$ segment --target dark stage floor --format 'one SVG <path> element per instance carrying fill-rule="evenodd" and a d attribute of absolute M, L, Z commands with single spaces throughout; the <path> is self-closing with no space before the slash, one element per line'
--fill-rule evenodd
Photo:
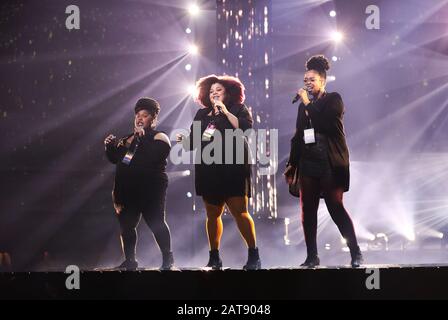
<path fill-rule="evenodd" d="M 367 265 L 362 268 L 356 269 L 345 267 L 321 267 L 314 269 L 266 269 L 258 271 L 247 271 L 228 269 L 221 271 L 210 271 L 187 269 L 173 271 L 141 270 L 134 272 L 106 271 L 81 271 L 79 275 L 80 290 L 66 288 L 66 279 L 71 275 L 60 272 L 0 273 L 0 299 L 137 299 L 190 300 L 279 300 L 308 299 L 448 299 L 448 292 L 445 287 L 448 282 L 448 265 Z"/>

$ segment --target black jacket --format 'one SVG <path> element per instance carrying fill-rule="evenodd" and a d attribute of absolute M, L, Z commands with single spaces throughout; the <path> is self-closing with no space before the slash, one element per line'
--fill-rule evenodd
<path fill-rule="evenodd" d="M 117 144 L 110 144 L 106 146 L 106 155 L 109 161 L 116 165 L 116 169 L 113 192 L 113 199 L 116 204 L 125 205 L 134 204 L 137 202 L 140 204 L 150 197 L 153 193 L 166 186 L 168 182 L 166 171 L 167 161 L 170 151 L 170 146 L 162 140 L 154 140 L 155 135 L 160 132 L 151 129 L 150 128 L 142 138 L 129 165 L 123 163 L 122 161 L 129 148 L 134 149 L 136 142 L 136 138 L 128 149 L 125 145 L 125 141 L 131 136 L 131 134 L 119 139 Z"/>
<path fill-rule="evenodd" d="M 346 141 L 343 120 L 345 109 L 341 96 L 335 92 L 327 93 L 317 101 L 309 103 L 306 107 L 302 102 L 299 107 L 296 124 L 296 131 L 294 136 L 291 140 L 291 149 L 288 164 L 300 169 L 300 157 L 304 150 L 304 145 L 303 134 L 305 129 L 309 128 L 309 120 L 304 111 L 307 110 L 316 133 L 320 133 L 326 135 L 328 140 L 329 159 L 336 182 L 339 186 L 343 186 L 345 191 L 349 190 L 350 179 L 349 166 L 349 152 Z"/>

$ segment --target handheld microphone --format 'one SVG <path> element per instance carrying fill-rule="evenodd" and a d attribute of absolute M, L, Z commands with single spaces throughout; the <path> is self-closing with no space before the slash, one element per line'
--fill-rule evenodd
<path fill-rule="evenodd" d="M 219 97 L 216 96 L 212 99 L 214 99 L 214 104 L 217 108 L 220 113 L 222 112 L 222 110 L 221 106 L 217 105 L 216 104 L 217 101 L 219 101 Z"/>
<path fill-rule="evenodd" d="M 300 98 L 299 94 L 296 94 L 292 101 L 292 104 L 295 104 Z"/>

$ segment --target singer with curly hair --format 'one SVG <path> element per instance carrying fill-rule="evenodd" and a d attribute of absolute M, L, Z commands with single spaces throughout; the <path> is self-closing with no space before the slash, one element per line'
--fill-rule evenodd
<path fill-rule="evenodd" d="M 294 176 L 298 177 L 301 203 L 302 222 L 307 250 L 307 257 L 302 266 L 307 267 L 314 267 L 320 264 L 317 247 L 317 215 L 320 198 L 323 197 L 332 219 L 347 242 L 351 255 L 351 265 L 358 268 L 363 262 L 363 258 L 357 242 L 353 223 L 343 203 L 343 193 L 349 190 L 349 152 L 346 141 L 343 120 L 345 110 L 341 95 L 336 92 L 329 92 L 325 91 L 326 81 L 326 74 L 330 67 L 329 60 L 322 55 L 318 55 L 310 58 L 306 63 L 306 71 L 304 75 L 304 88 L 299 89 L 296 98 L 301 100 L 298 110 L 295 134 L 291 141 L 291 151 L 285 174 L 286 179 L 289 184 L 293 184 Z"/>
<path fill-rule="evenodd" d="M 199 144 L 202 150 L 215 141 L 218 131 L 222 139 L 222 152 L 220 157 L 211 163 L 207 163 L 203 158 L 200 163 L 195 165 L 195 180 L 196 194 L 202 196 L 207 215 L 206 226 L 210 249 L 208 267 L 216 270 L 222 268 L 222 261 L 219 254 L 220 243 L 223 229 L 222 215 L 226 205 L 236 222 L 240 232 L 248 248 L 248 259 L 243 268 L 247 270 L 254 270 L 262 268 L 256 242 L 256 235 L 254 222 L 248 211 L 248 199 L 251 195 L 250 190 L 250 176 L 251 168 L 248 156 L 248 147 L 244 138 L 240 135 L 232 136 L 233 154 L 232 163 L 227 161 L 226 155 L 229 151 L 226 147 L 229 141 L 225 131 L 235 132 L 238 128 L 244 131 L 252 128 L 253 121 L 250 111 L 244 104 L 245 97 L 243 84 L 236 77 L 211 75 L 200 79 L 197 83 L 198 96 L 197 100 L 201 107 L 197 112 L 194 119 L 201 129 L 199 141 L 195 141 L 193 132 L 186 140 L 190 150 L 197 149 L 195 145 Z M 239 143 L 244 145 L 244 159 L 243 164 L 237 161 L 236 147 Z M 185 137 L 178 135 L 178 142 L 182 141 Z"/>

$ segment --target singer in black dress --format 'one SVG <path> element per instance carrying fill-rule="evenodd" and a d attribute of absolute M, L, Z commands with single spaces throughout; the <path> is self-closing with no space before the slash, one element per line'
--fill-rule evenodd
<path fill-rule="evenodd" d="M 362 255 L 358 245 L 353 223 L 343 203 L 343 193 L 349 190 L 349 152 L 346 141 L 343 121 L 344 105 L 340 94 L 335 92 L 329 93 L 325 91 L 326 77 L 326 72 L 329 68 L 329 61 L 323 56 L 312 56 L 306 63 L 307 72 L 304 77 L 305 88 L 298 90 L 298 96 L 301 101 L 298 111 L 295 134 L 291 141 L 291 151 L 285 175 L 288 183 L 292 183 L 294 173 L 298 170 L 302 216 L 302 222 L 307 250 L 307 260 L 301 265 L 307 267 L 314 267 L 320 264 L 317 247 L 317 215 L 320 197 L 324 198 L 328 210 L 334 222 L 347 242 L 352 257 L 351 266 L 358 267 L 363 261 Z"/>
<path fill-rule="evenodd" d="M 243 136 L 232 137 L 233 157 L 230 162 L 226 160 L 226 142 L 225 130 L 233 132 L 237 129 L 244 131 L 252 128 L 253 120 L 250 112 L 244 104 L 244 87 L 239 79 L 233 77 L 212 75 L 202 78 L 197 82 L 198 96 L 198 101 L 202 108 L 198 110 L 194 118 L 200 130 L 195 141 L 194 126 L 190 126 L 192 133 L 184 142 L 188 149 L 195 150 L 197 159 L 201 158 L 201 163 L 195 165 L 195 180 L 196 194 L 203 198 L 207 214 L 206 225 L 210 249 L 210 255 L 207 267 L 218 270 L 223 266 L 219 253 L 220 242 L 223 230 L 222 215 L 226 205 L 236 222 L 240 232 L 248 247 L 248 259 L 243 268 L 249 270 L 259 269 L 261 265 L 258 250 L 256 246 L 256 235 L 254 222 L 248 211 L 248 199 L 251 195 L 250 190 L 250 180 L 251 166 L 249 162 L 248 146 Z M 222 135 L 222 152 L 221 157 L 217 156 L 211 163 L 204 159 L 205 148 L 215 141 L 216 137 L 215 131 Z M 239 142 L 244 146 L 243 161 L 237 162 L 237 148 Z M 177 140 L 181 141 L 185 137 L 179 136 Z"/>
<path fill-rule="evenodd" d="M 112 194 L 114 207 L 121 227 L 121 239 L 125 260 L 118 268 L 128 270 L 136 270 L 138 266 L 136 255 L 137 233 L 136 229 L 142 216 L 154 235 L 156 241 L 162 253 L 163 260 L 161 269 L 168 270 L 173 268 L 174 261 L 171 249 L 171 237 L 169 228 L 165 220 L 165 201 L 168 182 L 166 171 L 167 160 L 171 147 L 169 139 L 165 133 L 156 131 L 155 127 L 160 106 L 156 100 L 149 98 L 140 98 L 135 105 L 134 132 L 120 139 L 110 134 L 105 140 L 105 149 L 108 160 L 116 165 L 116 170 L 114 186 Z"/>

